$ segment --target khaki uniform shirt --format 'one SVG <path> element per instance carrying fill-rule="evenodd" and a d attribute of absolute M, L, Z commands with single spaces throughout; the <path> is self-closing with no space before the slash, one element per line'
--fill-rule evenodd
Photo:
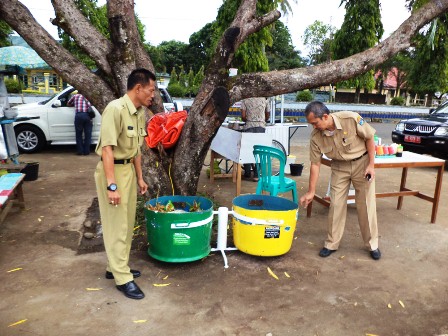
<path fill-rule="evenodd" d="M 134 105 L 126 93 L 124 96 L 109 103 L 102 114 L 101 129 L 98 143 L 96 149 L 96 153 L 101 156 L 102 154 L 102 147 L 107 146 L 113 146 L 114 159 L 130 159 L 140 154 L 140 147 L 142 146 L 144 138 L 147 135 L 145 126 L 146 126 L 144 111 L 143 107 L 136 109 Z"/>
<path fill-rule="evenodd" d="M 358 113 L 347 111 L 331 113 L 335 124 L 336 128 L 333 132 L 325 131 L 314 129 L 311 134 L 310 147 L 310 161 L 315 163 L 320 162 L 323 153 L 329 158 L 335 160 L 348 161 L 361 157 L 367 150 L 365 141 L 372 138 L 376 132 L 375 129 L 365 122 L 363 118 Z"/>
<path fill-rule="evenodd" d="M 241 109 L 246 109 L 246 117 L 247 119 L 243 128 L 246 129 L 257 127 L 266 127 L 265 116 L 265 112 L 270 112 L 270 108 L 267 99 L 263 97 L 254 97 L 252 98 L 248 98 L 243 100 L 241 104 Z"/>

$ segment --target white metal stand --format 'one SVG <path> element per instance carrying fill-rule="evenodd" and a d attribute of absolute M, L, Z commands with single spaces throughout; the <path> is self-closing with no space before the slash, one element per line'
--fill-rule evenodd
<path fill-rule="evenodd" d="M 217 247 L 210 250 L 213 252 L 220 251 L 223 257 L 224 261 L 224 268 L 229 268 L 228 263 L 225 251 L 230 251 L 239 250 L 235 247 L 227 247 L 227 238 L 228 222 L 229 214 L 233 214 L 233 211 L 229 211 L 227 207 L 219 207 L 217 211 L 213 211 L 213 215 L 218 215 L 218 228 Z"/>

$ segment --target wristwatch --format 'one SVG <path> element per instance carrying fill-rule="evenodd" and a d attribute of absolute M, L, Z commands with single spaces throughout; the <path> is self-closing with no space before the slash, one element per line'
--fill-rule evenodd
<path fill-rule="evenodd" d="M 111 183 L 111 184 L 107 186 L 107 190 L 115 192 L 113 191 L 116 191 L 118 189 L 116 184 L 115 183 Z"/>

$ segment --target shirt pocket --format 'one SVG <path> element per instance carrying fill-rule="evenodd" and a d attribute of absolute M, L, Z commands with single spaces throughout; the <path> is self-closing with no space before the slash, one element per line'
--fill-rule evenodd
<path fill-rule="evenodd" d="M 129 149 L 133 149 L 136 147 L 137 139 L 137 130 L 133 129 L 127 129 L 126 132 L 127 146 Z"/>
<path fill-rule="evenodd" d="M 139 128 L 138 137 L 139 135 L 138 142 L 139 146 L 141 147 L 143 145 L 144 139 L 147 135 L 147 133 L 145 129 L 146 128 Z"/>
<path fill-rule="evenodd" d="M 353 137 L 345 138 L 342 143 L 343 151 L 346 153 L 351 153 L 356 145 L 356 138 L 355 136 L 351 136 Z"/>

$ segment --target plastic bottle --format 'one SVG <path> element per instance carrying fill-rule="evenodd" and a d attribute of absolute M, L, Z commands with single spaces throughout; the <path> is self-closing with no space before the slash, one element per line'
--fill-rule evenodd
<path fill-rule="evenodd" d="M 384 154 L 384 147 L 381 145 L 380 144 L 377 148 L 377 156 L 383 156 Z"/>
<path fill-rule="evenodd" d="M 396 143 L 392 143 L 390 147 L 390 150 L 392 150 L 392 153 L 389 154 L 395 155 L 397 151 L 398 145 Z"/>
<path fill-rule="evenodd" d="M 403 146 L 401 145 L 400 144 L 397 148 L 397 151 L 396 156 L 398 157 L 402 157 L 403 150 Z"/>

